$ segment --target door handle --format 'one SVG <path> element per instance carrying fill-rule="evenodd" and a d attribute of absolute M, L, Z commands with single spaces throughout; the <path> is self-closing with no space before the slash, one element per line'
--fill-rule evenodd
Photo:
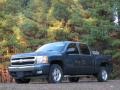
<path fill-rule="evenodd" d="M 82 64 L 85 65 L 86 63 L 86 61 L 85 60 L 81 60 Z"/>
<path fill-rule="evenodd" d="M 82 62 L 80 60 L 76 60 L 75 62 L 76 64 L 80 64 Z"/>

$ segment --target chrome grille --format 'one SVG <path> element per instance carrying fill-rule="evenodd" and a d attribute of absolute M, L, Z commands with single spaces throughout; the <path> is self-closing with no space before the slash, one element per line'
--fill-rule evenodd
<path fill-rule="evenodd" d="M 33 57 L 26 57 L 24 58 L 15 58 L 11 60 L 11 64 L 14 65 L 30 65 L 35 63 L 35 58 Z"/>

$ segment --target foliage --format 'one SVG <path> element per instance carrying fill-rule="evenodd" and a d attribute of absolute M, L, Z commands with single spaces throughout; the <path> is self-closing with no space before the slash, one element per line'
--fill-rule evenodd
<path fill-rule="evenodd" d="M 49 42 L 58 41 L 70 40 L 73 41 L 80 41 L 84 42 L 88 44 L 95 50 L 97 50 L 104 54 L 107 54 L 112 55 L 114 62 L 115 67 L 120 68 L 120 62 L 120 49 L 120 21 L 117 26 L 113 23 L 115 14 L 113 14 L 117 11 L 118 12 L 118 16 L 120 16 L 120 1 L 118 0 L 86 0 L 0 0 L 0 50 L 0 54 L 7 56 L 11 55 L 14 53 L 19 53 L 24 52 L 33 51 L 40 45 L 42 45 Z M 120 74 L 114 72 L 113 77 L 117 76 Z"/>

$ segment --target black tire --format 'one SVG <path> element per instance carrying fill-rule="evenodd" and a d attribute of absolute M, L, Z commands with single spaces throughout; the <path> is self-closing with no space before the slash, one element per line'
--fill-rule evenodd
<path fill-rule="evenodd" d="M 63 77 L 63 73 L 62 69 L 59 65 L 55 64 L 51 65 L 48 78 L 48 82 L 51 83 L 60 83 L 62 81 Z"/>
<path fill-rule="evenodd" d="M 30 79 L 15 79 L 15 82 L 19 84 L 29 83 L 30 81 Z"/>
<path fill-rule="evenodd" d="M 70 77 L 67 79 L 71 82 L 78 82 L 79 81 L 79 77 Z"/>
<path fill-rule="evenodd" d="M 108 71 L 106 67 L 101 67 L 97 76 L 98 83 L 99 82 L 106 82 L 108 80 L 109 76 L 109 75 Z"/>

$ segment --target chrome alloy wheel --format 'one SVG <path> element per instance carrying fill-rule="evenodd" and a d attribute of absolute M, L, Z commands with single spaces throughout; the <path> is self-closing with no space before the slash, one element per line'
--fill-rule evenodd
<path fill-rule="evenodd" d="M 53 78 L 55 81 L 59 81 L 60 80 L 62 76 L 61 71 L 57 68 L 55 68 L 52 74 Z"/>
<path fill-rule="evenodd" d="M 105 70 L 103 70 L 102 73 L 102 79 L 106 81 L 108 77 L 107 71 Z"/>

